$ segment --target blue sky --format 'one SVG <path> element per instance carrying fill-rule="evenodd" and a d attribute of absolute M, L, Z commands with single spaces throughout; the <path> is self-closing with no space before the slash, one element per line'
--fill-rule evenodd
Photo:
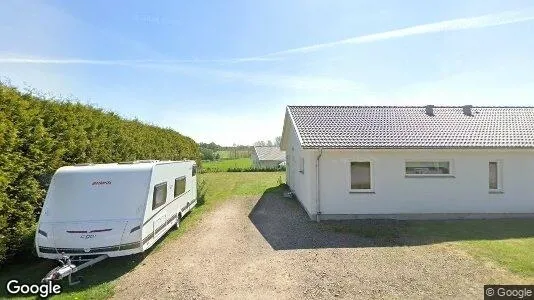
<path fill-rule="evenodd" d="M 465 105 L 534 105 L 534 4 L 530 1 L 313 1 L 170 1 L 31 1 L 3 0 L 0 11 L 0 75 L 19 87 L 30 86 L 48 93 L 70 97 L 116 112 L 124 116 L 175 129 L 199 141 L 214 141 L 222 145 L 247 144 L 281 135 L 285 105 Z"/>

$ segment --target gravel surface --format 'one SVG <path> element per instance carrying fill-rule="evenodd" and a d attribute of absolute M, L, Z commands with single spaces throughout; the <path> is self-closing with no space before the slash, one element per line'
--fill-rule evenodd
<path fill-rule="evenodd" d="M 490 282 L 509 283 L 522 283 L 521 279 L 493 265 L 475 260 L 450 244 L 381 247 L 371 239 L 360 238 L 348 233 L 336 233 L 319 229 L 316 223 L 310 221 L 296 200 L 282 198 L 279 193 L 268 193 L 260 198 L 241 198 L 228 201 L 204 217 L 200 224 L 173 242 L 152 253 L 136 268 L 118 280 L 115 298 L 126 299 L 180 298 L 195 299 L 227 298 L 232 299 L 363 298 L 408 298 L 412 299 L 435 298 L 483 298 L 483 285 Z"/>

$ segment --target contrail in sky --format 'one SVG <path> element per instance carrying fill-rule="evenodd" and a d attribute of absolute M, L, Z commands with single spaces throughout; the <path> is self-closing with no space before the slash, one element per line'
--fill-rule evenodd
<path fill-rule="evenodd" d="M 518 11 L 509 11 L 495 14 L 491 14 L 475 17 L 462 18 L 438 22 L 419 25 L 377 33 L 348 38 L 336 41 L 289 49 L 274 52 L 259 56 L 225 59 L 158 60 L 144 59 L 146 60 L 103 60 L 81 59 L 60 59 L 7 57 L 5 58 L 0 57 L 0 63 L 9 64 L 77 64 L 100 65 L 137 66 L 141 67 L 147 64 L 183 64 L 206 63 L 216 63 L 227 64 L 266 61 L 280 60 L 287 56 L 317 52 L 326 49 L 344 45 L 351 45 L 371 43 L 400 38 L 434 33 L 456 31 L 492 27 L 509 24 L 525 22 L 534 20 L 534 9 Z"/>
<path fill-rule="evenodd" d="M 386 40 L 418 35 L 433 33 L 464 30 L 491 27 L 502 25 L 524 22 L 534 20 L 534 10 L 531 9 L 526 11 L 511 11 L 495 14 L 490 14 L 476 17 L 462 18 L 420 25 L 378 33 L 371 34 L 349 38 L 327 43 L 323 43 L 314 45 L 284 50 L 275 52 L 258 57 L 259 58 L 273 56 L 282 56 L 294 54 L 314 52 L 328 48 L 344 45 L 372 43 Z"/>

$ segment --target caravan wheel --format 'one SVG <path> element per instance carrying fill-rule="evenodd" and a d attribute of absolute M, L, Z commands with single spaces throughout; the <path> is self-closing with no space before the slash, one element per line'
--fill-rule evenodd
<path fill-rule="evenodd" d="M 177 219 L 175 224 L 175 228 L 178 229 L 179 227 L 180 222 L 181 218 L 181 214 L 178 214 Z"/>

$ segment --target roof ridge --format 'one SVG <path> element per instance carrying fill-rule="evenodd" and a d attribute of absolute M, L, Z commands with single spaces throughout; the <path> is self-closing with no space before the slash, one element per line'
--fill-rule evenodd
<path fill-rule="evenodd" d="M 292 108 L 425 108 L 426 105 L 421 106 L 415 105 L 287 105 L 287 107 Z M 478 106 L 472 105 L 472 108 L 533 108 L 534 110 L 534 106 L 512 106 L 508 105 L 502 106 L 497 105 L 493 106 Z M 461 108 L 464 106 L 457 106 L 453 105 L 449 106 L 447 105 L 433 105 L 434 108 Z"/>

